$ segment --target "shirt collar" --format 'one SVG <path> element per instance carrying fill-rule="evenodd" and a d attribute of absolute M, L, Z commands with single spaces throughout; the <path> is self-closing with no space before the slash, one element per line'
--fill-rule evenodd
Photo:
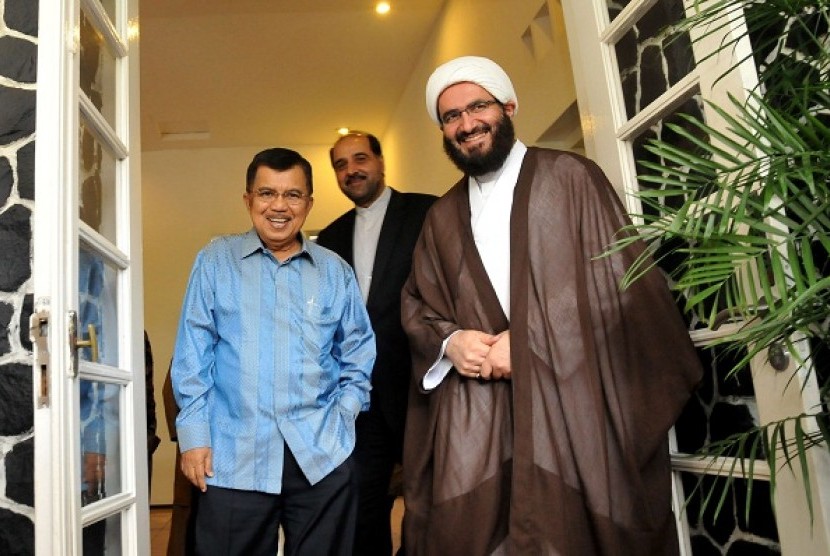
<path fill-rule="evenodd" d="M 257 252 L 261 252 L 270 254 L 270 252 L 264 245 L 253 227 L 243 235 L 236 254 L 241 259 L 252 255 Z M 288 260 L 301 256 L 308 257 L 313 264 L 316 264 L 315 258 L 319 248 L 314 242 L 308 240 L 304 233 L 300 232 L 299 236 L 301 245 L 299 252 L 291 256 Z"/>

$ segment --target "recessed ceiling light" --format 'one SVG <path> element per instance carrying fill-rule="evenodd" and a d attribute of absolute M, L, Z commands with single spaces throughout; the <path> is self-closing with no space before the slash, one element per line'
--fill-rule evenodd
<path fill-rule="evenodd" d="M 161 140 L 166 142 L 175 141 L 205 141 L 211 139 L 211 134 L 208 132 L 177 132 L 173 133 L 161 133 Z"/>
<path fill-rule="evenodd" d="M 387 14 L 390 11 L 391 7 L 389 3 L 387 2 L 380 2 L 376 4 L 376 8 L 375 9 L 378 14 L 383 15 Z"/>
<path fill-rule="evenodd" d="M 342 127 L 338 129 L 337 132 L 339 135 L 343 136 L 349 133 L 349 131 L 350 131 L 348 127 Z"/>
<path fill-rule="evenodd" d="M 174 122 L 161 122 L 158 127 L 160 138 L 164 141 L 203 141 L 211 138 L 210 127 L 206 121 L 178 121 Z"/>

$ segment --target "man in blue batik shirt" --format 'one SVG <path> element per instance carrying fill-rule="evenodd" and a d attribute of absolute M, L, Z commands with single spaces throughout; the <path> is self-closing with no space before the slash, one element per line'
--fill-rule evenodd
<path fill-rule="evenodd" d="M 286 554 L 350 554 L 356 516 L 356 485 L 351 457 L 355 439 L 354 423 L 359 412 L 368 408 L 371 372 L 376 354 L 374 336 L 352 269 L 336 255 L 303 237 L 300 230 L 313 204 L 312 166 L 295 151 L 276 148 L 258 153 L 248 167 L 244 199 L 254 227 L 247 233 L 216 238 L 197 255 L 185 296 L 172 365 L 173 388 L 180 411 L 177 420 L 182 472 L 202 491 L 195 519 L 195 541 L 197 554 L 276 554 L 279 526 L 283 527 Z"/>

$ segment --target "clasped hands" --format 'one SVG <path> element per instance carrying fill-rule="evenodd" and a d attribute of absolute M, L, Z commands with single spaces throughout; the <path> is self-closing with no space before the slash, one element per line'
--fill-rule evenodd
<path fill-rule="evenodd" d="M 458 373 L 463 377 L 487 380 L 496 380 L 500 379 L 511 380 L 510 345 L 509 330 L 496 335 L 474 330 L 462 330 L 453 334 L 447 343 L 445 354 L 450 360 Z"/>

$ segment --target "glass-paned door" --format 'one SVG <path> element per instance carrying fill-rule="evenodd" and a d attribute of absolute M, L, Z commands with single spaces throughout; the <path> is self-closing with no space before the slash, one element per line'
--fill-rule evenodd
<path fill-rule="evenodd" d="M 661 209 L 642 205 L 630 193 L 651 185 L 637 178 L 651 172 L 642 161 L 662 162 L 644 148 L 654 138 L 685 149 L 694 149 L 694 142 L 670 129 L 669 123 L 681 125 L 700 141 L 711 140 L 685 124 L 679 114 L 692 114 L 717 129 L 724 129 L 723 119 L 708 106 L 707 100 L 729 107 L 728 94 L 744 100 L 749 90 L 758 85 L 750 41 L 742 39 L 721 56 L 707 57 L 718 46 L 744 34 L 745 22 L 740 11 L 716 33 L 705 37 L 675 32 L 673 25 L 689 14 L 697 2 L 686 0 L 562 0 L 587 153 L 603 167 L 634 216 Z M 674 503 L 682 554 L 709 555 L 740 553 L 767 554 L 828 554 L 827 494 L 813 496 L 813 517 L 808 509 L 800 476 L 778 469 L 774 510 L 769 493 L 771 472 L 762 452 L 734 451 L 718 459 L 689 457 L 706 443 L 721 440 L 787 415 L 800 415 L 818 399 L 815 377 L 801 374 L 790 384 L 794 363 L 784 372 L 776 371 L 766 357 L 757 357 L 727 380 L 726 372 L 734 367 L 735 355 L 717 341 L 741 322 L 710 328 L 690 317 L 688 327 L 706 370 L 703 383 L 695 393 L 672 432 Z M 717 500 L 706 505 L 706 496 L 722 477 L 728 469 L 746 467 L 753 456 L 754 483 L 736 479 L 716 518 L 713 513 Z M 813 489 L 821 492 L 820 479 L 829 472 L 825 462 L 811 458 Z M 678 262 L 669 258 L 660 261 L 665 271 L 670 272 Z M 744 508 L 751 494 L 751 511 L 747 519 Z M 663 203 L 678 203 L 680 199 L 663 197 Z M 723 73 L 743 59 L 734 72 Z"/>
<path fill-rule="evenodd" d="M 138 106 L 138 2 L 133 0 L 61 0 L 41 9 L 38 73 L 34 266 L 36 307 L 30 330 L 36 347 L 35 473 L 36 549 L 38 554 L 147 554 L 149 533 L 143 351 Z"/>

